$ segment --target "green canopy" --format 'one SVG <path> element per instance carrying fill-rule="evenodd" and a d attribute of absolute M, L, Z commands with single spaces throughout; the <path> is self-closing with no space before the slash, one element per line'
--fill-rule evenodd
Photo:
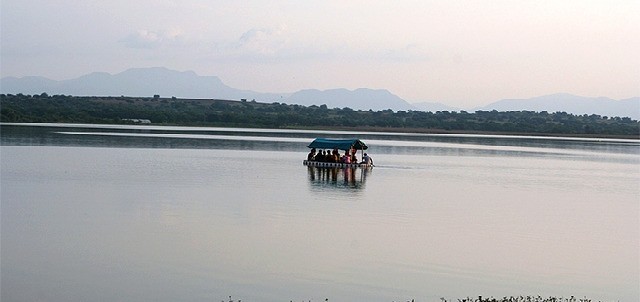
<path fill-rule="evenodd" d="M 348 150 L 353 149 L 360 150 L 364 150 L 368 149 L 365 143 L 357 139 L 334 139 L 316 138 L 312 143 L 308 145 L 309 148 L 326 149 L 331 149 Z"/>

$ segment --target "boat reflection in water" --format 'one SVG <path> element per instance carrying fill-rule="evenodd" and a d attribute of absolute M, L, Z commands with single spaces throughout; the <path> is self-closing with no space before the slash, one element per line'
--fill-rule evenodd
<path fill-rule="evenodd" d="M 321 187 L 332 187 L 354 189 L 363 189 L 365 184 L 366 179 L 372 170 L 372 167 L 363 167 L 359 168 L 353 167 L 340 168 L 336 167 L 320 167 L 308 166 L 308 178 L 311 185 Z"/>

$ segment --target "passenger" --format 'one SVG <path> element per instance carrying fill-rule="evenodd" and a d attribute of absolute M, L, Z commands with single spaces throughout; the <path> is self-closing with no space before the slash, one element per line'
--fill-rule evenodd
<path fill-rule="evenodd" d="M 355 149 L 351 149 L 351 159 L 350 157 L 351 163 L 357 163 L 358 161 L 356 154 L 357 150 Z"/>
<path fill-rule="evenodd" d="M 343 157 L 342 158 L 342 163 L 350 164 L 352 161 L 351 162 L 351 157 L 348 153 L 348 151 L 345 151 L 345 153 Z"/>
<path fill-rule="evenodd" d="M 364 153 L 363 159 L 361 163 L 362 164 L 366 164 L 374 166 L 373 165 L 373 161 L 371 157 L 366 153 Z"/>
<path fill-rule="evenodd" d="M 329 150 L 325 150 L 324 157 L 324 162 L 332 162 L 333 160 L 332 156 Z"/>
<path fill-rule="evenodd" d="M 332 155 L 332 159 L 331 161 L 335 163 L 339 163 L 340 161 L 340 157 L 338 149 L 337 148 L 333 150 Z"/>
<path fill-rule="evenodd" d="M 315 161 L 316 153 L 316 149 L 314 148 L 313 147 L 307 156 L 307 160 L 310 161 Z"/>

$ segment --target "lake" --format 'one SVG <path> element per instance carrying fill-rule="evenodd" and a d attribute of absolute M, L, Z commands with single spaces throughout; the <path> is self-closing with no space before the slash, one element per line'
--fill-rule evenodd
<path fill-rule="evenodd" d="M 248 301 L 436 301 L 482 296 L 539 295 L 565 297 L 574 296 L 606 301 L 640 301 L 640 140 L 628 140 L 509 136 L 397 134 L 393 133 L 178 127 L 47 124 L 2 124 L 0 128 L 1 266 L 1 301 L 226 301 L 230 299 Z M 376 166 L 370 169 L 321 169 L 302 166 L 310 143 L 315 137 L 340 138 L 358 137 L 367 143 Z"/>

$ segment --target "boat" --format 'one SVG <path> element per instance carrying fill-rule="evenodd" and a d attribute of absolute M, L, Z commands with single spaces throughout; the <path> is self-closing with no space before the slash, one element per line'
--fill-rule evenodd
<path fill-rule="evenodd" d="M 364 150 L 368 150 L 368 146 L 365 143 L 358 139 L 337 139 L 317 138 L 306 147 L 320 149 L 332 150 L 336 149 L 345 151 L 356 150 L 360 150 L 364 155 Z M 331 168 L 345 168 L 368 167 L 373 167 L 373 163 L 351 163 L 329 162 L 303 160 L 303 165 L 312 167 Z"/>

